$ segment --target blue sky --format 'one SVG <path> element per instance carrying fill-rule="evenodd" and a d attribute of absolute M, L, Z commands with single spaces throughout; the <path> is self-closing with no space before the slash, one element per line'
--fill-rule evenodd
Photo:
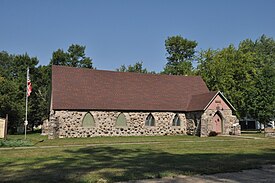
<path fill-rule="evenodd" d="M 12 54 L 20 54 L 27 53 L 32 57 L 36 56 L 42 65 L 48 64 L 53 52 L 59 48 L 66 50 L 72 44 L 86 45 L 86 55 L 92 58 L 95 68 L 105 70 L 114 70 L 123 64 L 128 65 L 142 60 L 144 65 L 148 70 L 161 71 L 166 63 L 166 53 L 164 43 L 168 36 L 179 35 L 191 40 L 196 40 L 199 44 L 197 50 L 212 48 L 222 48 L 227 46 L 231 43 L 237 46 L 239 42 L 247 38 L 254 40 L 258 38 L 263 34 L 275 38 L 275 0 L 152 0 L 32 0 L 0 0 L 0 51 L 4 50 Z"/>

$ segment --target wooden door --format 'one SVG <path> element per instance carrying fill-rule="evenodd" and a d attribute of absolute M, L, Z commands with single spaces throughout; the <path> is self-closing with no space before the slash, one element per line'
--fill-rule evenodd
<path fill-rule="evenodd" d="M 212 122 L 213 120 L 213 131 L 215 131 L 217 133 L 222 133 L 222 119 L 218 113 L 217 112 L 214 116 Z"/>

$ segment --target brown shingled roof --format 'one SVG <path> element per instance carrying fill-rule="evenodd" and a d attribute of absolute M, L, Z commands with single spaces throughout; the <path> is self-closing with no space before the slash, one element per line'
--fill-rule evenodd
<path fill-rule="evenodd" d="M 218 92 L 216 91 L 210 91 L 210 92 L 197 95 L 194 95 L 192 96 L 190 101 L 189 102 L 188 109 L 186 110 L 191 111 L 199 111 L 204 109 L 213 98 Z"/>
<path fill-rule="evenodd" d="M 223 92 L 217 91 L 209 91 L 211 92 L 196 95 L 192 95 L 192 96 L 189 102 L 188 106 L 187 111 L 199 111 L 206 110 L 206 109 L 214 99 L 217 95 L 221 96 L 226 104 L 234 111 L 236 111 L 236 110 L 233 106 L 225 97 L 222 93 Z"/>
<path fill-rule="evenodd" d="M 189 102 L 193 100 L 192 95 L 198 95 L 208 93 L 210 92 L 201 77 L 197 76 L 180 76 L 151 74 L 144 74 L 124 72 L 105 71 L 61 66 L 52 66 L 52 110 L 120 110 L 143 111 L 187 111 Z M 195 100 L 199 103 L 201 100 Z"/>

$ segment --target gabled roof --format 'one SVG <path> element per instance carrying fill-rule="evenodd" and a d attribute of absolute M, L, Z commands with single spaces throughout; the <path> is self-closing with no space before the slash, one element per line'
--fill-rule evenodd
<path fill-rule="evenodd" d="M 187 111 L 201 111 L 205 109 L 205 108 L 214 97 L 217 93 L 216 91 L 212 91 L 205 93 L 196 95 L 192 95 L 190 100 L 189 103 Z"/>
<path fill-rule="evenodd" d="M 216 97 L 218 95 L 220 95 L 225 102 L 232 110 L 236 111 L 236 110 L 233 106 L 225 97 L 222 93 L 223 92 L 217 91 L 210 91 L 210 92 L 202 94 L 192 96 L 190 101 L 188 107 L 187 111 L 203 111 L 207 109 L 208 107 Z"/>
<path fill-rule="evenodd" d="M 51 106 L 53 110 L 118 110 L 141 111 L 188 111 L 189 100 L 194 100 L 191 95 L 197 95 L 209 93 L 208 88 L 200 76 L 176 76 L 170 75 L 148 74 L 133 73 L 96 70 L 80 68 L 76 68 L 61 66 L 52 66 L 52 104 Z"/>

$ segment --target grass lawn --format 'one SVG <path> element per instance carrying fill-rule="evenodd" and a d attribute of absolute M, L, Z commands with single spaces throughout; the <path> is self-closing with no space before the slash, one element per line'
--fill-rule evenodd
<path fill-rule="evenodd" d="M 188 175 L 197 174 L 209 174 L 221 172 L 228 172 L 259 167 L 264 164 L 275 164 L 275 139 L 269 138 L 253 139 L 226 137 L 214 137 L 202 138 L 190 136 L 171 136 L 149 137 L 98 137 L 94 138 L 62 139 L 49 140 L 45 137 L 35 134 L 31 134 L 26 137 L 38 148 L 26 149 L 12 149 L 8 150 L 0 149 L 0 181 L 7 182 L 98 182 L 99 180 L 111 182 L 153 178 L 158 177 L 179 175 L 182 174 Z M 13 139 L 23 138 L 24 136 L 15 135 L 8 138 Z M 60 146 L 58 147 L 45 147 L 46 146 Z M 69 146 L 71 145 L 81 145 L 79 146 Z M 138 144 L 142 142 L 146 144 Z"/>

